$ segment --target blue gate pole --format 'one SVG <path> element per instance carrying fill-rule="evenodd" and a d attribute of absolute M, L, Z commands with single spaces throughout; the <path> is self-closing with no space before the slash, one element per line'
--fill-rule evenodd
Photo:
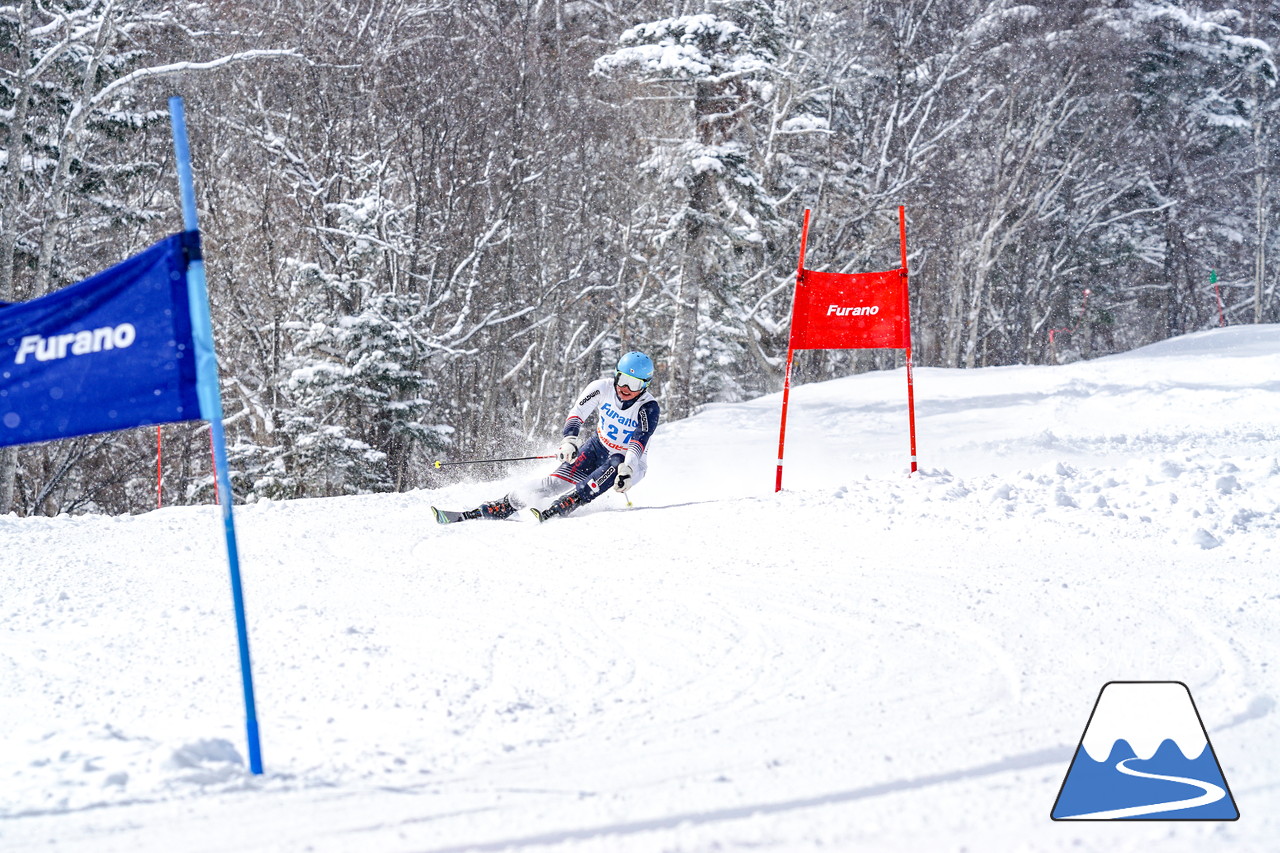
<path fill-rule="evenodd" d="M 203 258 L 197 257 L 190 260 L 187 271 L 188 294 L 197 370 L 197 390 L 202 417 L 210 423 L 216 473 L 222 510 L 236 622 L 245 707 L 250 770 L 254 775 L 263 773 L 251 668 L 248 636 L 232 508 L 233 495 L 229 479 L 221 398 Z M 183 100 L 175 95 L 169 102 L 183 212 L 184 231 L 199 232 Z"/>

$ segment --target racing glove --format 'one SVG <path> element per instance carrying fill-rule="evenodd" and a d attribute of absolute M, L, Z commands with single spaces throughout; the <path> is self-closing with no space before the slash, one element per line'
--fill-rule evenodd
<path fill-rule="evenodd" d="M 632 466 L 624 462 L 618 466 L 613 489 L 621 493 L 625 493 L 632 484 L 634 473 Z"/>
<path fill-rule="evenodd" d="M 562 462 L 566 462 L 571 461 L 577 457 L 582 441 L 581 436 L 566 435 L 564 438 L 557 452 L 558 459 Z"/>

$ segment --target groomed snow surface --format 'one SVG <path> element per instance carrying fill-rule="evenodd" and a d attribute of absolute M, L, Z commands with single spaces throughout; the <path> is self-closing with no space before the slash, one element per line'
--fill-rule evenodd
<path fill-rule="evenodd" d="M 626 500 L 611 493 L 569 519 L 435 525 L 427 507 L 469 508 L 543 468 L 514 469 L 511 481 L 466 483 L 404 494 L 261 504 L 236 508 L 266 774 L 248 774 L 236 641 L 219 514 L 213 507 L 167 509 L 133 517 L 0 518 L 0 850 L 9 851 L 639 851 L 1274 851 L 1280 843 L 1280 582 L 1280 326 L 1204 331 L 1120 356 L 1062 366 L 916 371 L 920 473 L 907 476 L 905 371 L 870 374 L 793 389 L 783 493 L 773 493 L 780 395 L 716 407 L 658 429 L 648 479 Z M 1110 680 L 1183 681 L 1191 691 L 1242 817 L 1237 822 L 1051 822 L 1050 811 L 1101 687 Z"/>

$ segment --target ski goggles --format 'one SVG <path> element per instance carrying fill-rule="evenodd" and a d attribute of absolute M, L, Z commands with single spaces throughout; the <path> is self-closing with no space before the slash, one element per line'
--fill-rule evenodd
<path fill-rule="evenodd" d="M 650 384 L 650 380 L 644 380 L 626 373 L 618 372 L 615 379 L 617 384 L 634 392 L 638 392 L 643 390 Z"/>

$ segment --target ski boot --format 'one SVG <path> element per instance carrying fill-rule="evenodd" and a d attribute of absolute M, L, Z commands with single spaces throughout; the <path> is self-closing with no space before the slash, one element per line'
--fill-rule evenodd
<path fill-rule="evenodd" d="M 557 499 L 545 509 L 541 510 L 535 507 L 530 509 L 539 522 L 545 521 L 552 517 L 560 515 L 566 515 L 583 502 L 576 492 L 570 492 Z"/>

